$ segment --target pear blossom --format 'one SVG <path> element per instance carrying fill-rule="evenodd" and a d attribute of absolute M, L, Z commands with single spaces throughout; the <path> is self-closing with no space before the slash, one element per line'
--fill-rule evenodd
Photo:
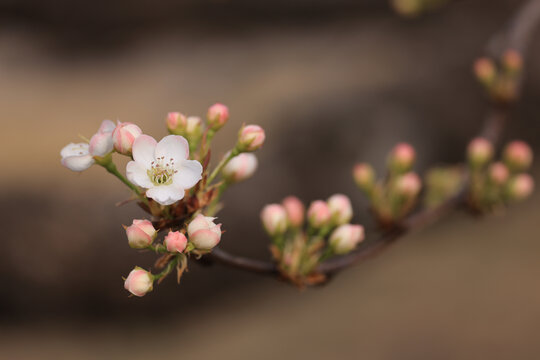
<path fill-rule="evenodd" d="M 368 191 L 372 189 L 374 185 L 375 181 L 375 172 L 373 168 L 370 164 L 364 163 L 359 163 L 354 166 L 353 171 L 353 177 L 358 187 L 364 191 Z"/>
<path fill-rule="evenodd" d="M 136 249 L 142 249 L 147 247 L 152 244 L 153 241 L 157 235 L 157 231 L 149 220 L 141 220 L 135 219 L 130 227 L 125 227 L 127 237 L 129 246 Z"/>
<path fill-rule="evenodd" d="M 287 216 L 288 221 L 291 226 L 295 227 L 299 227 L 303 224 L 305 217 L 305 209 L 304 205 L 298 197 L 292 196 L 287 196 L 282 202 L 282 204 L 285 209 Z"/>
<path fill-rule="evenodd" d="M 327 199 L 327 204 L 331 214 L 332 218 L 336 225 L 341 225 L 349 222 L 353 215 L 353 211 L 352 206 L 350 200 L 346 195 L 340 194 L 336 194 Z"/>
<path fill-rule="evenodd" d="M 115 150 L 120 154 L 129 155 L 131 154 L 133 144 L 137 137 L 141 135 L 142 131 L 139 126 L 129 122 L 122 122 L 118 121 L 117 125 L 113 132 L 113 141 Z"/>
<path fill-rule="evenodd" d="M 251 152 L 261 148 L 265 140 L 265 133 L 264 129 L 257 125 L 248 125 L 243 127 L 242 127 L 239 133 L 238 142 L 237 147 L 243 152 Z"/>
<path fill-rule="evenodd" d="M 220 103 L 216 103 L 209 108 L 207 114 L 207 120 L 210 128 L 214 130 L 218 130 L 225 125 L 229 118 L 229 112 L 228 107 Z"/>
<path fill-rule="evenodd" d="M 172 231 L 167 234 L 167 235 L 164 240 L 164 243 L 166 247 L 169 252 L 175 252 L 182 253 L 185 249 L 187 245 L 187 240 L 186 236 L 182 233 L 178 231 Z"/>
<path fill-rule="evenodd" d="M 124 283 L 124 288 L 134 295 L 140 297 L 144 296 L 148 292 L 152 291 L 153 287 L 153 275 L 149 272 L 139 267 L 135 267 L 129 274 Z"/>
<path fill-rule="evenodd" d="M 287 228 L 287 214 L 286 210 L 283 205 L 275 204 L 270 204 L 265 206 L 261 212 L 260 216 L 264 227 L 270 236 L 282 235 L 286 232 Z"/>
<path fill-rule="evenodd" d="M 364 228 L 360 225 L 344 224 L 335 229 L 331 235 L 329 241 L 330 245 L 333 249 L 336 254 L 345 254 L 353 250 L 364 238 Z"/>
<path fill-rule="evenodd" d="M 189 224 L 187 230 L 190 242 L 198 249 L 203 250 L 210 250 L 218 244 L 221 238 L 221 224 L 214 224 L 215 217 L 207 217 L 199 213 Z"/>
<path fill-rule="evenodd" d="M 187 141 L 184 137 L 177 135 L 167 135 L 159 143 L 149 135 L 141 135 L 134 142 L 132 151 L 134 160 L 127 163 L 126 174 L 130 182 L 147 189 L 146 196 L 153 199 L 161 205 L 169 205 L 184 198 L 185 190 L 192 187 L 202 179 L 202 165 L 197 160 L 189 160 L 189 146 Z"/>
<path fill-rule="evenodd" d="M 494 152 L 493 144 L 488 140 L 484 138 L 478 137 L 470 142 L 467 149 L 467 154 L 470 164 L 477 167 L 481 167 L 489 162 L 493 156 Z"/>
<path fill-rule="evenodd" d="M 115 128 L 114 122 L 105 119 L 102 123 L 97 133 L 92 136 L 89 143 L 71 143 L 65 146 L 60 152 L 62 159 L 61 161 L 62 165 L 73 171 L 80 172 L 85 170 L 95 163 L 94 156 L 102 157 L 111 152 L 113 148 L 112 133 Z"/>
<path fill-rule="evenodd" d="M 327 203 L 321 200 L 316 200 L 311 203 L 308 210 L 307 214 L 309 222 L 312 227 L 317 229 L 330 224 L 332 215 L 328 206 Z"/>
<path fill-rule="evenodd" d="M 231 182 L 237 182 L 245 180 L 251 177 L 255 172 L 257 168 L 258 163 L 257 158 L 254 154 L 250 153 L 241 153 L 235 157 L 230 160 L 225 166 L 222 171 L 224 178 Z"/>

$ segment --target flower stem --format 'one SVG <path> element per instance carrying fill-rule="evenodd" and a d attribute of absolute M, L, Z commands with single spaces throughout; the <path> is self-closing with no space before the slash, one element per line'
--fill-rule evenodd
<path fill-rule="evenodd" d="M 208 178 L 207 183 L 209 185 L 221 171 L 229 161 L 240 153 L 240 152 L 236 147 L 228 153 L 221 161 Z"/>
<path fill-rule="evenodd" d="M 155 280 L 159 280 L 163 278 L 169 274 L 174 268 L 178 262 L 179 256 L 174 256 L 167 265 L 163 271 L 157 274 L 153 275 L 154 282 Z"/>

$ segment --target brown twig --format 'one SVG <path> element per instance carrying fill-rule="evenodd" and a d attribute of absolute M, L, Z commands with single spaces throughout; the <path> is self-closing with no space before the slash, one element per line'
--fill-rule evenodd
<path fill-rule="evenodd" d="M 457 194 L 436 208 L 421 211 L 408 217 L 397 226 L 374 241 L 366 243 L 352 253 L 325 261 L 318 266 L 317 271 L 326 274 L 334 273 L 377 254 L 395 242 L 409 232 L 434 222 L 440 218 L 463 204 L 466 199 L 468 184 L 468 176 L 466 175 L 460 189 Z M 533 33 L 540 21 L 540 0 L 530 0 L 521 7 L 505 29 L 492 37 L 487 46 L 487 54 L 498 59 L 506 49 L 516 49 L 524 57 Z M 276 265 L 270 262 L 251 259 L 239 256 L 232 255 L 221 249 L 215 248 L 209 256 L 211 260 L 224 265 L 246 271 L 271 275 L 278 273 Z M 513 103 L 504 103 L 492 101 L 482 129 L 479 134 L 496 144 L 500 138 L 504 125 L 508 119 Z M 522 87 L 519 81 L 518 88 Z"/>

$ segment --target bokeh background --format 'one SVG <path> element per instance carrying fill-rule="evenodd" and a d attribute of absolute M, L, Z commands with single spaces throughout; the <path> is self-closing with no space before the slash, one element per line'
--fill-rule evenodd
<path fill-rule="evenodd" d="M 471 73 L 471 63 L 481 53 L 490 35 L 502 27 L 523 0 L 454 0 L 443 8 L 415 19 L 400 18 L 383 0 L 306 0 L 76 1 L 4 0 L 0 2 L 0 215 L 2 226 L 0 261 L 0 359 L 141 359 L 146 358 L 295 359 L 538 359 L 540 355 L 540 276 L 539 195 L 499 215 L 476 219 L 459 212 L 428 228 L 411 235 L 375 259 L 345 271 L 326 286 L 300 291 L 272 279 L 217 266 L 203 268 L 193 262 L 180 287 L 170 278 L 144 299 L 128 298 L 121 279 L 135 265 L 149 267 L 155 257 L 129 249 L 121 225 L 143 214 L 134 206 L 114 207 L 129 195 L 123 185 L 96 166 L 79 175 L 60 166 L 59 150 L 79 134 L 91 136 L 104 118 L 134 122 L 154 137 L 165 135 L 164 118 L 169 110 L 202 116 L 210 104 L 218 101 L 229 105 L 232 119 L 216 138 L 214 154 L 223 154 L 233 143 L 241 123 L 258 123 L 267 129 L 267 143 L 259 153 L 260 167 L 254 178 L 228 191 L 220 218 L 226 230 L 221 246 L 234 253 L 268 259 L 267 244 L 257 216 L 263 205 L 295 193 L 306 202 L 340 192 L 351 195 L 356 212 L 354 220 L 373 228 L 364 199 L 354 186 L 349 172 L 355 161 L 366 160 L 381 168 L 389 147 L 402 140 L 412 142 L 419 152 L 419 172 L 433 165 L 461 161 L 467 141 L 479 131 L 487 104 Z M 520 138 L 540 146 L 540 35 L 533 40 L 523 96 L 504 135 L 506 140 Z"/>

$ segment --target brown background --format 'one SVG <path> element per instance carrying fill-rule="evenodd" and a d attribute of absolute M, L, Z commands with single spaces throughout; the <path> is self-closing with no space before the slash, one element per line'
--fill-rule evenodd
<path fill-rule="evenodd" d="M 134 206 L 113 207 L 129 194 L 120 183 L 97 167 L 77 175 L 60 166 L 59 149 L 82 134 L 90 137 L 104 118 L 134 122 L 156 137 L 165 135 L 164 118 L 168 110 L 203 115 L 208 105 L 220 100 L 230 106 L 231 120 L 216 138 L 214 154 L 223 154 L 234 142 L 238 127 L 244 122 L 264 125 L 268 141 L 259 153 L 260 169 L 252 179 L 232 189 L 225 197 L 227 208 L 219 215 L 226 231 L 221 246 L 233 252 L 266 259 L 266 241 L 257 216 L 262 206 L 294 193 L 307 202 L 339 192 L 351 195 L 356 211 L 355 221 L 363 223 L 374 237 L 365 202 L 349 176 L 354 161 L 369 160 L 380 169 L 389 148 L 399 140 L 411 141 L 419 151 L 419 172 L 434 164 L 461 161 L 466 143 L 479 130 L 487 103 L 471 75 L 471 63 L 481 52 L 490 34 L 500 28 L 522 1 L 455 0 L 442 10 L 412 21 L 394 15 L 385 1 L 138 1 L 127 2 L 5 1 L 0 4 L 0 144 L 0 215 L 3 231 L 0 264 L 0 359 L 182 358 L 281 359 L 305 358 L 320 359 L 537 359 L 540 355 L 539 196 L 498 215 L 475 220 L 460 212 L 404 240 L 378 258 L 344 272 L 327 286 L 300 292 L 280 282 L 220 267 L 203 268 L 193 263 L 179 287 L 170 278 L 144 299 L 128 298 L 120 279 L 135 265 L 150 266 L 154 256 L 129 250 L 121 226 L 142 215 Z M 539 147 L 540 39 L 534 39 L 522 102 L 516 109 L 504 139 L 522 138 Z"/>

